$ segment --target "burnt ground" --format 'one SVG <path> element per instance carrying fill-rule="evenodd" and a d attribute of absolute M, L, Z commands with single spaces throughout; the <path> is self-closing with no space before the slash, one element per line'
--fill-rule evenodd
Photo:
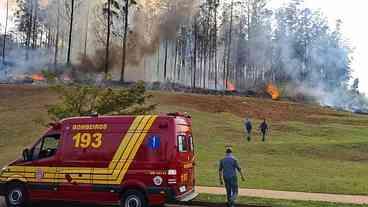
<path fill-rule="evenodd" d="M 152 91 L 148 93 L 153 95 L 152 102 L 162 105 L 171 105 L 179 107 L 190 108 L 200 111 L 214 113 L 221 113 L 225 112 L 233 114 L 240 117 L 250 117 L 254 119 L 266 119 L 274 121 L 297 121 L 316 124 L 323 123 L 339 123 L 353 125 L 368 125 L 368 119 L 360 120 L 353 119 L 366 116 L 353 114 L 349 112 L 339 112 L 331 108 L 323 107 L 316 104 L 308 104 L 286 101 L 275 101 L 265 98 L 252 98 L 235 96 L 213 95 L 205 95 L 186 93 L 176 93 Z M 57 103 L 58 98 L 57 94 L 46 87 L 42 86 L 26 85 L 0 85 L 0 112 L 2 106 L 9 104 L 8 99 L 15 99 L 19 102 L 12 102 L 12 107 L 22 107 L 24 102 L 27 102 L 27 107 L 33 106 L 41 110 L 46 105 Z"/>
<path fill-rule="evenodd" d="M 256 119 L 266 119 L 274 121 L 297 121 L 316 124 L 320 123 L 337 122 L 361 125 L 362 124 L 368 124 L 368 122 L 362 123 L 360 119 L 356 124 L 354 121 L 349 119 L 355 114 L 348 112 L 339 112 L 331 108 L 322 107 L 316 104 L 306 104 L 287 101 L 275 101 L 264 98 L 253 98 L 234 96 L 199 95 L 198 94 L 159 92 L 151 92 L 154 97 L 153 102 L 160 103 L 167 105 L 173 105 L 191 108 L 201 111 L 213 113 L 221 113 L 225 112 L 233 114 L 240 117 L 250 117 Z M 344 118 L 348 119 L 350 120 L 345 120 Z"/>

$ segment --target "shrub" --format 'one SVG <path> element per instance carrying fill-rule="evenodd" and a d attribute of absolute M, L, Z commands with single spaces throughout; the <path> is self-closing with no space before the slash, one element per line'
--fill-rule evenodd
<path fill-rule="evenodd" d="M 48 70 L 42 70 L 41 72 L 42 74 L 45 78 L 48 84 L 49 83 L 55 83 L 57 79 L 57 74 L 54 72 L 52 72 Z"/>
<path fill-rule="evenodd" d="M 120 89 L 104 88 L 88 85 L 60 86 L 55 86 L 51 88 L 60 94 L 61 102 L 55 105 L 48 106 L 48 113 L 54 121 L 70 117 L 92 115 L 90 114 L 97 113 L 100 115 L 137 115 L 150 113 L 154 109 L 156 105 L 146 104 L 146 100 L 152 96 L 146 95 L 146 90 L 143 82 L 140 82 L 129 88 Z"/>

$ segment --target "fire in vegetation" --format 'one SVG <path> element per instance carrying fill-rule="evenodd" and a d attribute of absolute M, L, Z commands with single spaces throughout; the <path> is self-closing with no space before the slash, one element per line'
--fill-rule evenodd
<path fill-rule="evenodd" d="M 270 83 L 268 84 L 267 84 L 266 88 L 266 92 L 271 96 L 273 100 L 278 100 L 280 97 L 280 92 L 277 86 L 271 83 Z"/>
<path fill-rule="evenodd" d="M 35 74 L 33 75 L 32 76 L 32 80 L 35 81 L 45 81 L 45 77 L 41 74 Z"/>
<path fill-rule="evenodd" d="M 227 82 L 227 91 L 231 92 L 235 92 L 236 90 L 236 88 L 234 84 L 230 82 Z"/>

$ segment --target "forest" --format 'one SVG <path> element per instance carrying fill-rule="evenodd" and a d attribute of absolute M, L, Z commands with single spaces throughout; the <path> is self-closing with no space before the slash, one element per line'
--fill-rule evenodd
<path fill-rule="evenodd" d="M 195 88 L 226 89 L 231 82 L 239 90 L 244 90 L 265 82 L 283 83 L 287 82 L 302 83 L 306 86 L 320 84 L 326 89 L 346 86 L 351 77 L 351 60 L 353 51 L 341 31 L 342 20 L 337 21 L 333 28 L 321 11 L 315 11 L 305 6 L 303 0 L 292 0 L 279 8 L 269 8 L 269 0 L 97 0 L 93 1 L 71 0 L 17 0 L 17 8 L 14 14 L 16 29 L 3 36 L 2 51 L 2 63 L 9 66 L 11 74 L 11 65 L 21 65 L 23 70 L 38 70 L 43 69 L 69 71 L 74 70 L 83 74 L 103 73 L 105 79 L 125 81 L 137 79 L 141 80 L 178 83 Z M 130 70 L 132 75 L 126 74 Z"/>

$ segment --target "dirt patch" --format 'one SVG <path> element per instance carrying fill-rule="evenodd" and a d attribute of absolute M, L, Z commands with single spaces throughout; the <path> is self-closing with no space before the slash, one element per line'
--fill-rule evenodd
<path fill-rule="evenodd" d="M 310 105 L 284 101 L 274 101 L 267 99 L 251 98 L 231 96 L 200 95 L 196 94 L 157 92 L 151 92 L 154 96 L 154 101 L 160 104 L 180 106 L 181 107 L 187 107 L 202 111 L 213 113 L 218 113 L 225 112 L 233 114 L 240 117 L 249 117 L 259 119 L 266 119 L 274 121 L 300 121 L 318 124 L 327 122 L 330 116 L 333 117 L 339 117 L 343 118 L 348 116 L 347 114 L 335 111 L 333 109 L 325 108 L 315 105 Z"/>
<path fill-rule="evenodd" d="M 265 119 L 275 121 L 298 121 L 316 124 L 325 123 L 348 123 L 352 125 L 368 125 L 368 118 L 344 112 L 338 112 L 329 108 L 324 108 L 317 105 L 311 105 L 285 101 L 273 101 L 269 99 L 255 98 L 250 98 L 234 96 L 206 95 L 184 93 L 156 92 L 150 92 L 154 97 L 153 102 L 163 105 L 168 105 L 191 108 L 200 111 L 212 113 L 230 113 L 240 117 L 249 117 L 255 119 Z M 24 107 L 26 102 L 27 107 L 41 108 L 48 104 L 54 104 L 58 99 L 57 94 L 46 87 L 30 85 L 0 85 L 0 109 L 5 111 L 11 108 Z"/>

